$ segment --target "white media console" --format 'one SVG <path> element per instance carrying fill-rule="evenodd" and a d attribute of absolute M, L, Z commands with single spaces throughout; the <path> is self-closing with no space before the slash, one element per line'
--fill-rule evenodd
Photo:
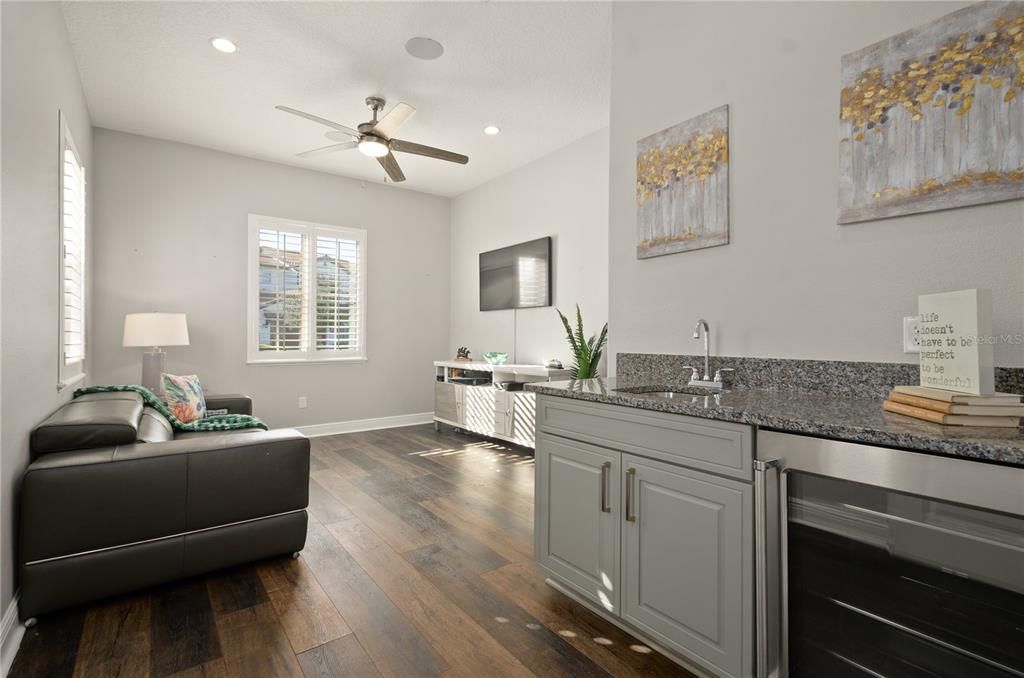
<path fill-rule="evenodd" d="M 521 383 L 570 379 L 570 370 L 548 368 L 538 365 L 495 365 L 484 362 L 450 360 L 434 362 L 435 373 L 434 421 L 436 429 L 442 423 L 467 431 L 528 447 L 535 448 L 535 393 L 522 390 L 504 390 L 497 385 L 508 382 Z"/>

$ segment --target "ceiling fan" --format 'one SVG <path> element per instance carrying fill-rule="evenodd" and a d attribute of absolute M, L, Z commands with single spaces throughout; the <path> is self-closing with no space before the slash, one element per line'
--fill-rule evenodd
<path fill-rule="evenodd" d="M 376 158 L 392 181 L 401 182 L 406 178 L 392 152 L 408 153 L 466 165 L 469 160 L 467 156 L 436 148 L 394 138 L 394 134 L 417 110 L 408 104 L 400 103 L 378 120 L 378 112 L 385 107 L 385 100 L 378 97 L 367 97 L 365 103 L 372 110 L 373 120 L 358 125 L 356 129 L 286 106 L 276 106 L 277 109 L 324 125 L 334 130 L 326 133 L 326 137 L 338 143 L 298 153 L 297 157 L 307 157 L 355 148 L 368 157 Z"/>

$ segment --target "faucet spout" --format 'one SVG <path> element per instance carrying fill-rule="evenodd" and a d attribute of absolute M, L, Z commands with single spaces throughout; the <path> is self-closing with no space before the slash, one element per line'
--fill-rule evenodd
<path fill-rule="evenodd" d="M 704 370 L 703 381 L 711 381 L 710 366 L 710 330 L 706 319 L 700 318 L 696 325 L 693 334 L 693 339 L 699 339 L 703 331 L 704 347 Z"/>

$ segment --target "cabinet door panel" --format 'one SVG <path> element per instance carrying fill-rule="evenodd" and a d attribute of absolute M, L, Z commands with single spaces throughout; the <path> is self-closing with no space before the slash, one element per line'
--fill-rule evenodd
<path fill-rule="evenodd" d="M 512 421 L 512 416 L 513 394 L 507 391 L 495 390 L 494 413 L 495 421 L 494 430 L 496 434 L 507 436 L 511 435 Z"/>
<path fill-rule="evenodd" d="M 498 392 L 490 386 L 463 386 L 463 396 L 462 417 L 460 422 L 464 424 L 466 429 L 490 436 L 495 430 L 495 397 Z"/>
<path fill-rule="evenodd" d="M 517 443 L 529 446 L 534 446 L 536 423 L 536 394 L 529 392 L 522 391 L 512 393 L 513 406 L 511 410 L 513 415 L 508 435 L 514 438 Z"/>
<path fill-rule="evenodd" d="M 752 670 L 752 489 L 743 483 L 624 454 L 623 463 L 632 494 L 630 512 L 635 521 L 623 521 L 623 546 L 624 618 L 652 634 L 654 638 L 722 675 L 749 676 Z"/>
<path fill-rule="evenodd" d="M 617 612 L 619 608 L 619 453 L 549 436 L 542 436 L 537 440 L 536 461 L 536 553 L 538 562 L 570 587 L 608 611 Z M 605 499 L 602 507 L 602 492 Z"/>

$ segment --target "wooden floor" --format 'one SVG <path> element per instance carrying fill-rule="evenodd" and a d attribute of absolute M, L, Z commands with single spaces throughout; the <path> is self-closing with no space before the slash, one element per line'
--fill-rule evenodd
<path fill-rule="evenodd" d="M 428 425 L 313 439 L 308 540 L 300 559 L 278 558 L 43 617 L 27 632 L 10 673 L 11 678 L 78 676 L 166 677 L 347 676 L 691 676 L 673 663 L 548 586 L 532 562 L 533 458 L 526 452 L 446 430 L 438 434 Z"/>

